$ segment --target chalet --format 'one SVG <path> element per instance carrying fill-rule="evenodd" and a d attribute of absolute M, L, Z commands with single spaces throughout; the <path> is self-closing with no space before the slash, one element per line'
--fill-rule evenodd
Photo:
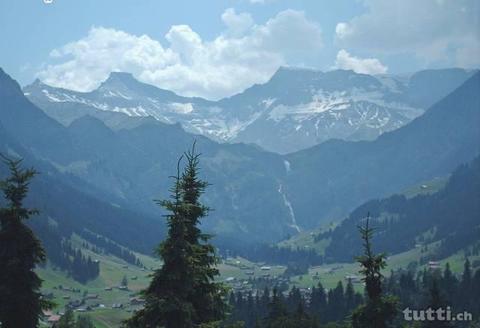
<path fill-rule="evenodd" d="M 52 325 L 53 325 L 57 324 L 60 320 L 61 316 L 59 315 L 51 315 L 47 320 L 48 323 Z"/>
<path fill-rule="evenodd" d="M 347 282 L 349 281 L 353 283 L 360 283 L 361 281 L 360 277 L 359 277 L 356 275 L 347 275 L 346 274 L 345 279 Z"/>
<path fill-rule="evenodd" d="M 54 294 L 51 292 L 49 293 L 42 294 L 42 298 L 45 299 L 50 300 L 54 299 Z"/>
<path fill-rule="evenodd" d="M 429 261 L 428 264 L 428 268 L 432 270 L 435 270 L 440 269 L 440 265 L 439 262 L 435 261 Z"/>
<path fill-rule="evenodd" d="M 145 302 L 142 298 L 138 297 L 132 297 L 131 299 L 130 297 L 129 303 L 130 301 L 130 305 L 143 305 Z"/>
<path fill-rule="evenodd" d="M 98 299 L 99 297 L 99 295 L 97 294 L 87 294 L 84 298 L 85 300 L 89 300 Z"/>
<path fill-rule="evenodd" d="M 271 267 L 269 266 L 262 266 L 260 269 L 263 271 L 270 271 L 271 269 Z"/>

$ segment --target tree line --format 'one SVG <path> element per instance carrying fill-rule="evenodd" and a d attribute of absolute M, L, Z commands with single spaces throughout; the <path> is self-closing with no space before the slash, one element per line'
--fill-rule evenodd
<path fill-rule="evenodd" d="M 314 249 L 308 249 L 283 247 L 279 247 L 275 245 L 263 244 L 255 244 L 253 245 L 245 245 L 242 247 L 238 247 L 234 249 L 224 250 L 219 253 L 224 257 L 230 256 L 237 257 L 235 256 L 246 258 L 254 262 L 266 262 L 271 264 L 284 265 L 290 264 L 293 266 L 317 266 L 323 264 L 324 260 L 323 256 L 318 254 Z"/>
<path fill-rule="evenodd" d="M 85 243 L 84 248 L 91 248 L 94 252 L 99 253 L 111 254 L 121 259 L 130 264 L 135 265 L 139 267 L 145 267 L 142 263 L 138 258 L 133 252 L 102 236 L 84 230 L 79 233 L 82 238 L 89 242 L 94 246 L 91 247 Z"/>

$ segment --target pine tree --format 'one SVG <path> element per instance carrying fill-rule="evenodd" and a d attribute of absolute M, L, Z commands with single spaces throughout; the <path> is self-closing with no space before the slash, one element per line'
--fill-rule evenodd
<path fill-rule="evenodd" d="M 210 209 L 206 206 L 200 203 L 200 198 L 209 184 L 198 177 L 199 169 L 199 159 L 201 154 L 196 153 L 194 142 L 191 150 L 185 153 L 185 157 L 187 162 L 180 181 L 180 187 L 182 191 L 182 204 L 186 221 L 186 239 L 189 244 L 192 245 L 193 257 L 195 261 L 194 270 L 192 274 L 194 278 L 194 286 L 190 298 L 195 310 L 195 315 L 194 322 L 201 323 L 215 321 L 222 319 L 226 310 L 225 303 L 222 299 L 226 292 L 222 284 L 214 282 L 214 278 L 220 274 L 217 268 L 218 259 L 215 253 L 215 249 L 213 245 L 208 242 L 212 236 L 204 233 L 199 229 L 200 220 L 207 215 Z"/>
<path fill-rule="evenodd" d="M 10 176 L 5 180 L 0 182 L 0 188 L 3 192 L 6 202 L 6 207 L 0 208 L 0 327 L 4 328 L 28 328 L 37 327 L 39 318 L 43 309 L 50 308 L 52 304 L 42 299 L 40 291 L 41 280 L 34 271 L 35 267 L 45 261 L 46 257 L 43 247 L 30 228 L 23 223 L 38 212 L 36 210 L 25 208 L 23 202 L 28 193 L 30 180 L 36 175 L 36 171 L 29 169 L 25 170 L 21 168 L 21 160 L 12 160 L 2 156 L 4 163 L 9 166 Z"/>
<path fill-rule="evenodd" d="M 75 328 L 75 320 L 73 311 L 71 309 L 67 309 L 63 316 L 60 319 L 57 325 L 57 328 Z"/>
<path fill-rule="evenodd" d="M 387 322 L 392 321 L 396 314 L 396 310 L 397 300 L 390 296 L 384 296 L 382 292 L 382 280 L 383 276 L 381 270 L 386 267 L 385 254 L 374 254 L 372 248 L 371 241 L 374 231 L 369 225 L 370 219 L 368 214 L 366 221 L 365 226 L 359 226 L 359 230 L 363 241 L 364 254 L 356 258 L 362 268 L 360 272 L 364 278 L 367 297 L 366 303 L 358 307 L 352 314 L 352 324 L 354 328 L 387 328 Z"/>
<path fill-rule="evenodd" d="M 425 308 L 429 308 L 435 311 L 440 308 L 446 309 L 446 303 L 443 297 L 439 288 L 438 283 L 436 277 L 432 281 L 431 287 L 429 289 L 429 298 L 428 303 Z M 446 328 L 451 326 L 448 321 L 442 320 L 432 320 L 434 321 L 425 320 L 422 326 L 426 328 Z"/>
<path fill-rule="evenodd" d="M 287 302 L 287 308 L 289 312 L 291 312 L 295 311 L 298 307 L 300 303 L 303 303 L 303 300 L 300 291 L 297 287 L 293 286 L 288 295 Z"/>
<path fill-rule="evenodd" d="M 120 286 L 127 287 L 128 287 L 128 280 L 126 276 L 127 275 L 124 275 L 120 283 Z"/>
<path fill-rule="evenodd" d="M 193 326 L 193 306 L 188 299 L 189 294 L 193 287 L 193 281 L 191 273 L 193 270 L 191 252 L 191 247 L 186 239 L 186 224 L 183 214 L 184 210 L 181 202 L 180 169 L 181 157 L 177 165 L 177 174 L 174 178 L 174 184 L 171 190 L 171 200 L 156 201 L 170 213 L 166 215 L 168 227 L 168 238 L 161 243 L 156 252 L 163 260 L 163 266 L 154 273 L 150 285 L 142 293 L 145 300 L 145 306 L 126 322 L 127 327 L 157 327 L 164 326 L 168 328 L 188 328 Z"/>
<path fill-rule="evenodd" d="M 214 248 L 209 242 L 210 236 L 203 234 L 198 226 L 202 217 L 206 216 L 208 208 L 200 203 L 199 199 L 208 184 L 198 178 L 199 154 L 195 153 L 195 144 L 191 151 L 184 154 L 188 164 L 180 175 L 180 167 L 183 157 L 177 162 L 177 174 L 173 178 L 175 183 L 171 189 L 171 199 L 156 202 L 170 212 L 166 215 L 168 227 L 168 238 L 161 243 L 157 250 L 158 255 L 163 259 L 164 265 L 154 273 L 150 286 L 142 293 L 145 300 L 145 307 L 124 323 L 129 327 L 143 327 L 188 328 L 221 320 L 227 307 L 223 299 L 225 291 L 221 284 L 214 282 L 214 278 L 219 274 L 216 268 L 217 260 Z"/>
<path fill-rule="evenodd" d="M 328 295 L 328 308 L 327 317 L 329 321 L 337 321 L 343 319 L 345 312 L 345 299 L 343 283 L 339 281 L 334 289 L 329 290 Z"/>
<path fill-rule="evenodd" d="M 347 285 L 345 292 L 345 300 L 346 314 L 348 314 L 357 306 L 356 301 L 354 288 L 351 279 L 349 279 Z"/>
<path fill-rule="evenodd" d="M 251 291 L 249 291 L 247 298 L 247 317 L 245 321 L 245 322 L 248 327 L 252 327 L 254 325 L 256 317 L 257 317 L 257 309 L 255 306 L 255 301 L 254 299 Z"/>
<path fill-rule="evenodd" d="M 287 310 L 282 298 L 278 292 L 277 288 L 274 287 L 271 301 L 268 307 L 269 309 L 267 317 L 265 319 L 265 326 L 268 328 L 274 328 L 278 327 L 278 323 L 284 321 L 288 315 Z"/>
<path fill-rule="evenodd" d="M 327 318 L 325 318 L 326 314 L 327 302 L 325 290 L 320 281 L 316 287 L 312 288 L 312 292 L 310 306 L 310 311 L 312 316 L 316 317 L 320 322 L 325 322 Z"/>
<path fill-rule="evenodd" d="M 442 288 L 444 289 L 448 299 L 451 304 L 455 299 L 456 297 L 455 292 L 457 288 L 458 282 L 456 278 L 452 272 L 450 268 L 450 265 L 447 261 L 446 265 L 441 282 Z"/>
<path fill-rule="evenodd" d="M 460 285 L 459 295 L 458 295 L 460 298 L 459 303 L 461 307 L 466 310 L 470 310 L 471 308 L 472 299 L 470 297 L 470 292 L 472 289 L 472 277 L 471 264 L 469 259 L 467 258 L 465 261 L 464 265 L 464 269 L 461 280 Z"/>
<path fill-rule="evenodd" d="M 78 317 L 75 326 L 75 328 L 95 328 L 95 327 L 92 320 L 89 316 L 82 315 Z"/>

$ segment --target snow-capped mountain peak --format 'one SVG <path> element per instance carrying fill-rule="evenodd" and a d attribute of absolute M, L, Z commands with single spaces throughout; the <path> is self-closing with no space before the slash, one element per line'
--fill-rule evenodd
<path fill-rule="evenodd" d="M 138 81 L 131 73 L 113 72 L 95 91 L 84 93 L 50 87 L 38 80 L 24 88 L 24 93 L 49 114 L 68 124 L 68 115 L 58 113 L 58 107 L 78 108 L 72 104 L 81 104 L 84 111 L 104 111 L 121 113 L 131 116 L 151 116 L 165 123 L 180 123 L 186 131 L 207 136 L 218 141 L 254 143 L 268 150 L 283 153 L 299 150 L 333 138 L 351 140 L 372 139 L 383 133 L 400 127 L 423 113 L 435 98 L 441 99 L 474 73 L 461 70 L 428 71 L 416 74 L 409 79 L 401 79 L 391 76 L 373 76 L 346 70 L 336 70 L 325 72 L 302 68 L 280 67 L 267 83 L 255 85 L 241 93 L 218 101 L 210 101 L 199 98 L 182 97 L 172 92 Z M 441 90 L 433 90 L 429 80 L 438 76 L 446 78 L 444 82 L 434 84 L 441 86 Z"/>

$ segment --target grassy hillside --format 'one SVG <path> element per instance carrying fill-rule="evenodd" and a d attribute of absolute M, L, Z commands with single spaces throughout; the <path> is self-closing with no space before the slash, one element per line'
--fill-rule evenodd
<path fill-rule="evenodd" d="M 130 298 L 135 296 L 135 294 L 148 285 L 151 268 L 156 268 L 160 266 L 160 262 L 152 257 L 136 254 L 148 269 L 133 266 L 120 259 L 113 256 L 102 254 L 96 254 L 86 249 L 82 249 L 83 253 L 100 262 L 100 275 L 95 279 L 85 284 L 81 284 L 75 281 L 64 272 L 56 269 L 49 265 L 43 268 L 37 270 L 40 276 L 44 280 L 42 291 L 45 294 L 51 294 L 57 306 L 53 311 L 57 313 L 64 312 L 65 305 L 72 301 L 81 301 L 86 294 L 99 295 L 94 299 L 88 299 L 78 308 L 83 309 L 90 307 L 94 310 L 87 312 L 92 318 L 98 327 L 118 327 L 121 321 L 129 316 L 132 311 L 138 306 L 131 306 L 129 302 Z M 128 280 L 128 290 L 121 290 L 117 288 L 125 275 Z M 125 307 L 122 309 L 112 309 L 113 304 L 121 304 Z M 80 242 L 79 238 L 75 237 L 73 242 Z"/>
<path fill-rule="evenodd" d="M 308 273 L 303 275 L 293 277 L 290 284 L 303 288 L 308 288 L 321 282 L 324 287 L 328 289 L 335 287 L 339 280 L 344 281 L 344 287 L 346 283 L 345 276 L 358 275 L 359 269 L 358 263 L 338 263 L 328 264 L 310 268 Z M 420 247 L 415 248 L 405 252 L 391 256 L 387 258 L 387 265 L 384 274 L 388 276 L 391 270 L 406 269 L 410 263 L 415 262 L 419 263 L 422 257 L 432 253 L 437 243 L 431 243 L 427 249 Z M 448 261 L 452 271 L 459 275 L 463 272 L 463 268 L 465 260 L 465 251 L 463 250 L 439 261 L 442 271 Z M 468 256 L 475 269 L 480 268 L 480 255 Z M 427 267 L 427 264 L 417 265 L 416 269 L 420 271 Z M 355 288 L 360 291 L 363 287 L 361 283 L 356 283 Z"/>
<path fill-rule="evenodd" d="M 303 231 L 287 239 L 282 241 L 277 244 L 280 247 L 286 247 L 292 249 L 314 249 L 318 254 L 323 255 L 327 246 L 330 244 L 330 238 L 315 240 L 318 235 L 330 229 L 334 229 L 341 221 L 335 221 L 321 227 L 315 229 Z M 426 195 L 433 194 L 443 189 L 448 181 L 448 176 L 443 177 L 439 177 L 426 181 L 421 182 L 403 190 L 400 194 L 408 198 L 412 198 L 419 195 Z"/>
<path fill-rule="evenodd" d="M 432 194 L 437 192 L 444 188 L 448 180 L 448 176 L 444 177 L 437 177 L 428 181 L 422 182 L 404 190 L 401 194 L 405 195 L 408 198 L 412 198 L 418 195 L 423 195 Z"/>
<path fill-rule="evenodd" d="M 130 305 L 130 299 L 149 284 L 150 276 L 161 264 L 159 260 L 151 257 L 136 253 L 135 254 L 147 269 L 131 265 L 114 256 L 103 254 L 97 254 L 87 249 L 81 248 L 84 254 L 100 262 L 100 275 L 95 279 L 85 284 L 76 282 L 64 272 L 53 267 L 49 264 L 36 270 L 43 281 L 42 292 L 45 296 L 50 294 L 57 305 L 53 312 L 63 314 L 66 303 L 85 300 L 83 304 L 77 307 L 76 314 L 83 314 L 83 310 L 92 318 L 97 327 L 119 327 L 121 321 L 131 316 L 132 312 L 137 309 L 139 305 Z M 244 286 L 243 282 L 251 276 L 257 277 L 268 274 L 272 277 L 279 277 L 285 270 L 285 266 L 271 266 L 268 271 L 261 269 L 263 263 L 254 263 L 241 258 L 229 258 L 219 265 L 220 275 L 219 280 L 223 281 L 233 289 Z M 128 290 L 122 290 L 118 288 L 124 276 L 128 278 Z M 80 248 L 84 241 L 74 234 L 72 242 L 75 246 Z M 86 295 L 98 295 L 92 299 L 84 299 Z M 122 304 L 122 308 L 113 308 L 115 304 Z"/>
<path fill-rule="evenodd" d="M 44 281 L 42 290 L 43 294 L 51 294 L 57 306 L 54 310 L 55 313 L 63 313 L 66 303 L 73 301 L 80 301 L 88 294 L 98 295 L 96 299 L 85 299 L 85 303 L 78 307 L 76 313 L 81 315 L 84 308 L 89 310 L 85 312 L 93 319 L 96 326 L 101 328 L 112 327 L 119 327 L 121 321 L 129 317 L 138 305 L 130 305 L 130 299 L 149 284 L 151 270 L 157 268 L 162 264 L 158 259 L 140 254 L 136 254 L 148 269 L 133 266 L 113 256 L 102 254 L 97 254 L 82 248 L 83 252 L 100 262 L 100 275 L 96 279 L 85 284 L 78 283 L 64 273 L 48 265 L 37 270 L 40 276 Z M 248 279 L 252 277 L 261 277 L 267 275 L 273 279 L 280 277 L 286 269 L 284 266 L 270 266 L 265 269 L 266 263 L 254 263 L 242 258 L 228 258 L 219 265 L 220 275 L 219 280 L 224 282 L 233 290 L 243 290 L 251 287 Z M 333 288 L 340 280 L 345 282 L 346 275 L 358 275 L 359 267 L 352 259 L 352 263 L 336 263 L 318 266 L 310 268 L 307 274 L 292 277 L 289 285 L 304 288 L 308 288 L 321 282 L 328 289 Z M 405 268 L 412 262 L 420 262 L 422 258 L 435 250 L 436 242 L 424 247 L 420 247 L 389 257 L 387 261 L 388 265 L 385 271 L 386 276 L 392 270 Z M 458 274 L 462 272 L 465 258 L 464 251 L 462 251 L 440 261 L 442 268 L 448 261 L 453 271 Z M 121 290 L 117 288 L 125 275 L 128 280 L 128 290 Z M 470 259 L 473 264 L 478 267 L 480 260 L 480 256 L 471 256 Z M 84 241 L 75 235 L 71 241 L 78 246 Z M 355 288 L 360 291 L 363 287 L 361 283 L 356 283 Z M 112 308 L 114 304 L 122 304 L 124 308 Z M 422 270 L 425 265 L 419 265 L 416 270 Z"/>
<path fill-rule="evenodd" d="M 304 250 L 312 249 L 316 251 L 320 255 L 324 255 L 325 248 L 327 247 L 330 241 L 329 238 L 323 239 L 318 241 L 314 240 L 317 235 L 330 229 L 334 229 L 338 222 L 333 222 L 329 224 L 316 229 L 310 230 L 302 231 L 288 239 L 282 241 L 277 244 L 277 246 L 282 247 L 293 249 L 306 249 Z"/>

